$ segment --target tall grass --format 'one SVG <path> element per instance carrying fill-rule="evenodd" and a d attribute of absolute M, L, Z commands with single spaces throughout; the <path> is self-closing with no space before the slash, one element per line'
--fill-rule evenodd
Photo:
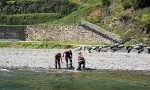
<path fill-rule="evenodd" d="M 107 43 L 93 42 L 86 41 L 80 40 L 69 40 L 61 41 L 47 40 L 42 40 L 40 41 L 35 41 L 27 42 L 29 41 L 21 42 L 16 42 L 18 41 L 14 42 L 11 42 L 7 41 L 9 42 L 4 41 L 6 42 L 1 41 L 0 44 L 0 48 L 7 48 L 5 47 L 14 48 L 30 48 L 41 49 L 41 48 L 45 49 L 60 48 L 72 48 L 73 46 L 80 45 L 95 45 L 93 46 L 98 45 L 111 45 Z"/>
<path fill-rule="evenodd" d="M 101 0 L 81 0 L 80 3 L 80 4 L 77 9 L 77 10 L 73 12 L 67 16 L 64 17 L 58 20 L 52 21 L 45 23 L 46 24 L 52 24 L 50 23 L 57 24 L 79 24 L 81 19 L 85 19 L 86 20 L 91 9 L 92 8 L 97 6 L 101 6 L 102 4 Z M 75 0 L 70 0 L 73 2 L 75 2 Z"/>
<path fill-rule="evenodd" d="M 46 42 L 42 41 L 40 42 L 0 42 L 0 48 L 7 48 L 5 47 L 14 48 L 28 48 L 41 49 L 41 48 L 44 49 L 59 48 L 57 49 L 64 48 L 70 48 L 73 46 L 71 45 L 62 44 L 55 42 Z"/>
<path fill-rule="evenodd" d="M 57 19 L 61 18 L 61 14 L 57 13 L 35 13 L 31 14 L 22 14 L 8 15 L 4 15 L 0 16 L 0 21 L 2 24 L 11 25 L 26 25 L 37 24 L 49 21 L 57 20 Z"/>

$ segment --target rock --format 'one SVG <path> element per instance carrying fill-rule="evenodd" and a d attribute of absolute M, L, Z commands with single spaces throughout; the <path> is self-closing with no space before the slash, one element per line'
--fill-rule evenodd
<path fill-rule="evenodd" d="M 150 46 L 148 46 L 146 47 L 148 54 L 150 54 Z"/>
<path fill-rule="evenodd" d="M 123 50 L 124 46 L 122 45 L 116 44 L 118 45 L 114 45 L 110 47 L 110 48 L 112 52 L 119 51 L 120 49 L 120 52 L 122 48 Z"/>
<path fill-rule="evenodd" d="M 6 61 L 6 63 L 9 63 L 9 61 Z"/>
<path fill-rule="evenodd" d="M 133 46 L 126 46 L 126 49 L 129 54 L 133 48 Z"/>
<path fill-rule="evenodd" d="M 97 51 L 99 48 L 99 46 L 95 46 L 97 47 L 92 47 L 94 48 L 92 49 Z"/>
<path fill-rule="evenodd" d="M 120 22 L 125 24 L 132 18 L 128 16 L 123 15 L 125 16 L 120 16 L 119 19 Z"/>
<path fill-rule="evenodd" d="M 101 48 L 100 51 L 101 52 L 106 52 L 111 48 L 109 47 L 105 46 Z"/>
<path fill-rule="evenodd" d="M 111 52 L 114 52 L 118 50 L 119 50 L 121 49 L 117 47 L 119 46 L 112 46 L 109 48 L 113 51 Z"/>
<path fill-rule="evenodd" d="M 90 46 L 84 46 L 84 51 L 86 51 L 86 50 L 90 53 L 91 53 L 92 47 Z"/>
<path fill-rule="evenodd" d="M 137 52 L 139 54 L 144 51 L 144 47 L 147 47 L 145 46 L 141 43 L 139 44 L 137 44 L 133 46 L 133 48 L 132 52 Z"/>
<path fill-rule="evenodd" d="M 102 46 L 98 46 L 93 49 L 94 50 L 98 52 L 100 52 L 102 48 Z"/>
<path fill-rule="evenodd" d="M 143 48 L 143 52 L 141 52 L 145 54 L 148 53 L 148 50 L 145 46 L 145 48 Z"/>
<path fill-rule="evenodd" d="M 141 49 L 145 47 L 141 42 L 140 44 L 138 44 L 134 45 L 134 49 L 140 50 Z"/>
<path fill-rule="evenodd" d="M 83 49 L 82 46 L 78 46 L 74 48 L 74 51 L 81 51 Z"/>

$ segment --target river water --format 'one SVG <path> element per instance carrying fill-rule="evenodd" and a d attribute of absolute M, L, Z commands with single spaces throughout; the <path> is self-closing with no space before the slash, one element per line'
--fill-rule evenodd
<path fill-rule="evenodd" d="M 0 71 L 0 90 L 150 90 L 150 76 L 148 73 L 142 74 L 144 73 L 126 72 L 125 71 L 111 72 L 102 71 L 96 72 L 38 72 L 20 71 Z"/>

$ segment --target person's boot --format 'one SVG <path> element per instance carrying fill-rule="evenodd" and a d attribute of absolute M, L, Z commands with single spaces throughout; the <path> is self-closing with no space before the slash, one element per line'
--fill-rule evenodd
<path fill-rule="evenodd" d="M 83 65 L 82 69 L 85 70 L 85 66 Z"/>
<path fill-rule="evenodd" d="M 55 65 L 55 69 L 57 69 L 57 65 Z"/>
<path fill-rule="evenodd" d="M 68 68 L 68 64 L 66 64 L 67 69 Z"/>
<path fill-rule="evenodd" d="M 79 67 L 75 70 L 81 70 L 81 68 Z"/>
<path fill-rule="evenodd" d="M 61 66 L 59 64 L 59 69 L 61 69 Z"/>
<path fill-rule="evenodd" d="M 70 63 L 70 68 L 73 68 L 72 63 Z"/>
<path fill-rule="evenodd" d="M 79 64 L 78 68 L 75 70 L 81 70 L 81 65 Z"/>

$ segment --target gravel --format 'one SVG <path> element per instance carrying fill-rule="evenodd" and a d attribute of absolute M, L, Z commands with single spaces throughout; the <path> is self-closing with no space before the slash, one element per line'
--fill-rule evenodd
<path fill-rule="evenodd" d="M 134 52 L 130 53 L 120 52 L 100 52 L 92 51 L 92 53 L 90 53 L 87 51 L 81 51 L 86 60 L 86 68 L 96 69 L 100 69 L 119 70 L 143 70 L 150 71 L 150 55 L 144 53 L 138 54 Z M 50 69 L 54 68 L 54 55 L 58 52 L 62 53 L 66 50 L 64 49 L 25 49 L 7 48 L 0 48 L 0 68 L 8 67 L 21 68 L 28 68 L 26 67 L 33 68 L 39 68 Z M 73 52 L 73 65 L 76 69 L 78 65 L 77 60 L 78 51 L 74 50 L 72 50 Z M 66 68 L 64 57 L 63 59 L 62 68 Z"/>

